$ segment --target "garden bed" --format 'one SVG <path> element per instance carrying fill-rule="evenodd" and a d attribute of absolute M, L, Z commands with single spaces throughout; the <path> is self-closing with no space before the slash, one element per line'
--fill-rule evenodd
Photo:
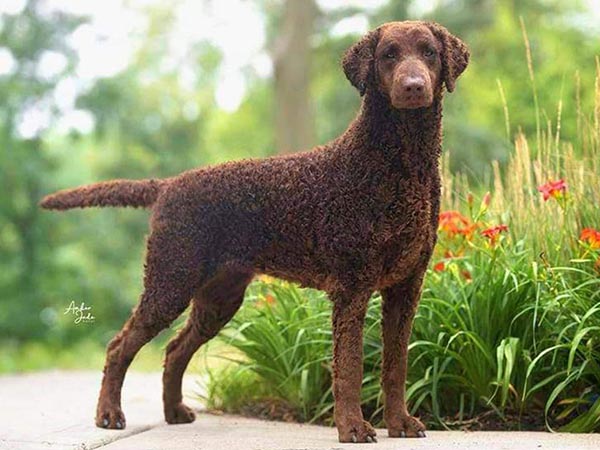
<path fill-rule="evenodd" d="M 432 428 L 556 430 L 585 432 L 600 431 L 600 218 L 598 207 L 600 191 L 600 83 L 596 86 L 596 105 L 588 117 L 577 107 L 577 142 L 560 141 L 560 124 L 539 127 L 533 143 L 521 132 L 515 137 L 514 150 L 504 165 L 493 162 L 490 188 L 471 188 L 466 176 L 450 174 L 446 156 L 443 173 L 444 183 L 438 242 L 426 279 L 411 338 L 407 398 L 412 413 L 420 414 Z M 207 400 L 209 407 L 261 417 L 317 423 L 332 422 L 330 304 L 322 293 L 263 277 L 251 286 L 246 304 L 218 339 L 238 352 L 227 367 L 211 373 Z M 380 334 L 381 300 L 375 295 L 370 304 L 365 323 L 363 405 L 366 418 L 381 426 L 382 398 L 380 386 L 381 345 Z"/>

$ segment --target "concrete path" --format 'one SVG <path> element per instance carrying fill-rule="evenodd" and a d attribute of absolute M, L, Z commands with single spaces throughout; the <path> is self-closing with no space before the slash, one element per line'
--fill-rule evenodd
<path fill-rule="evenodd" d="M 338 444 L 335 429 L 315 426 L 268 422 L 231 416 L 218 416 L 200 413 L 194 424 L 167 426 L 162 419 L 161 394 L 161 374 L 128 373 L 123 394 L 123 406 L 128 421 L 126 430 L 122 431 L 97 429 L 93 423 L 94 410 L 101 374 L 86 372 L 43 372 L 33 374 L 5 376 L 0 377 L 0 450 L 29 450 L 58 449 L 155 450 L 288 450 L 299 449 L 324 450 L 350 448 L 355 449 L 368 448 L 372 450 L 404 449 L 433 450 L 575 450 L 600 449 L 600 435 L 579 435 L 515 432 L 498 433 L 494 432 L 428 432 L 427 439 L 388 439 L 385 430 L 378 430 L 379 444 Z M 192 378 L 186 378 L 184 391 L 191 392 L 197 388 Z"/>

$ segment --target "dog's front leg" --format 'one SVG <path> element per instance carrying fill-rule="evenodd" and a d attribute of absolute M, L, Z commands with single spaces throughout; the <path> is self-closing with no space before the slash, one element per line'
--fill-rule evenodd
<path fill-rule="evenodd" d="M 382 291 L 383 302 L 382 317 L 383 341 L 384 345 L 383 356 L 382 381 L 385 398 L 384 418 L 390 437 L 425 437 L 425 426 L 416 418 L 409 415 L 405 400 L 405 386 L 407 373 L 408 345 L 414 316 L 420 296 L 424 272 L 420 272 L 405 282 Z"/>
<path fill-rule="evenodd" d="M 338 292 L 330 295 L 333 302 L 333 391 L 335 402 L 334 417 L 338 432 L 340 442 L 376 442 L 376 433 L 372 426 L 363 419 L 360 402 L 363 371 L 363 348 L 362 333 L 365 314 L 371 293 L 360 293 Z"/>

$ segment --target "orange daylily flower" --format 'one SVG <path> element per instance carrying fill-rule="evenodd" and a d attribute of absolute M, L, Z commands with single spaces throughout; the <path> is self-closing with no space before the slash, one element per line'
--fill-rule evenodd
<path fill-rule="evenodd" d="M 472 223 L 469 219 L 457 211 L 445 211 L 439 214 L 439 230 L 446 232 L 450 237 L 461 234 L 468 238 L 470 238 L 478 225 Z"/>
<path fill-rule="evenodd" d="M 489 239 L 491 244 L 495 244 L 498 240 L 499 236 L 502 232 L 507 232 L 508 230 L 508 226 L 504 224 L 502 224 L 487 229 L 482 231 L 481 235 Z"/>
<path fill-rule="evenodd" d="M 445 259 L 457 258 L 463 256 L 464 252 L 461 248 L 459 251 L 455 252 L 451 250 L 445 250 L 443 255 Z"/>
<path fill-rule="evenodd" d="M 473 223 L 461 230 L 461 234 L 463 234 L 467 239 L 471 239 L 471 238 L 479 226 L 479 224 L 475 223 Z"/>
<path fill-rule="evenodd" d="M 590 228 L 584 228 L 581 233 L 580 240 L 588 243 L 592 249 L 600 249 L 600 231 Z"/>
<path fill-rule="evenodd" d="M 551 197 L 557 199 L 562 197 L 566 192 L 567 186 L 566 182 L 562 179 L 556 181 L 550 181 L 547 183 L 538 187 L 538 191 L 542 193 L 544 201 L 546 201 Z"/>
<path fill-rule="evenodd" d="M 260 308 L 269 307 L 274 305 L 277 301 L 275 297 L 271 294 L 267 294 L 262 297 L 258 299 L 257 306 Z"/>

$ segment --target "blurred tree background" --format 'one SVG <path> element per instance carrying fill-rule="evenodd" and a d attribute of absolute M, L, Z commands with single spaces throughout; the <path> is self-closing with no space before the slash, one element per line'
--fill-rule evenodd
<path fill-rule="evenodd" d="M 588 111 L 594 100 L 592 92 L 578 92 L 577 86 L 594 86 L 596 55 L 600 54 L 600 9 L 594 0 L 380 0 L 358 1 L 326 0 L 186 0 L 163 2 L 152 0 L 108 0 L 101 3 L 60 0 L 3 0 L 0 6 L 0 310 L 0 370 L 28 368 L 19 362 L 22 347 L 32 344 L 51 352 L 68 351 L 83 342 L 99 352 L 120 327 L 140 294 L 143 251 L 148 212 L 128 210 L 88 210 L 56 214 L 39 211 L 37 203 L 44 194 L 63 188 L 111 178 L 140 178 L 172 175 L 189 168 L 238 158 L 259 157 L 299 150 L 332 139 L 345 129 L 361 102 L 356 91 L 347 83 L 338 63 L 344 50 L 368 29 L 391 20 L 422 19 L 438 20 L 470 45 L 473 61 L 452 95 L 447 96 L 445 111 L 445 148 L 450 151 L 452 167 L 463 171 L 480 184 L 487 184 L 489 161 L 505 159 L 514 134 L 520 129 L 535 135 L 537 129 L 580 104 Z M 64 312 L 71 301 L 92 306 L 95 323 L 77 325 Z M 536 78 L 530 78 L 523 35 L 526 28 Z M 569 122 L 560 131 L 563 139 L 578 141 L 577 129 Z"/>

